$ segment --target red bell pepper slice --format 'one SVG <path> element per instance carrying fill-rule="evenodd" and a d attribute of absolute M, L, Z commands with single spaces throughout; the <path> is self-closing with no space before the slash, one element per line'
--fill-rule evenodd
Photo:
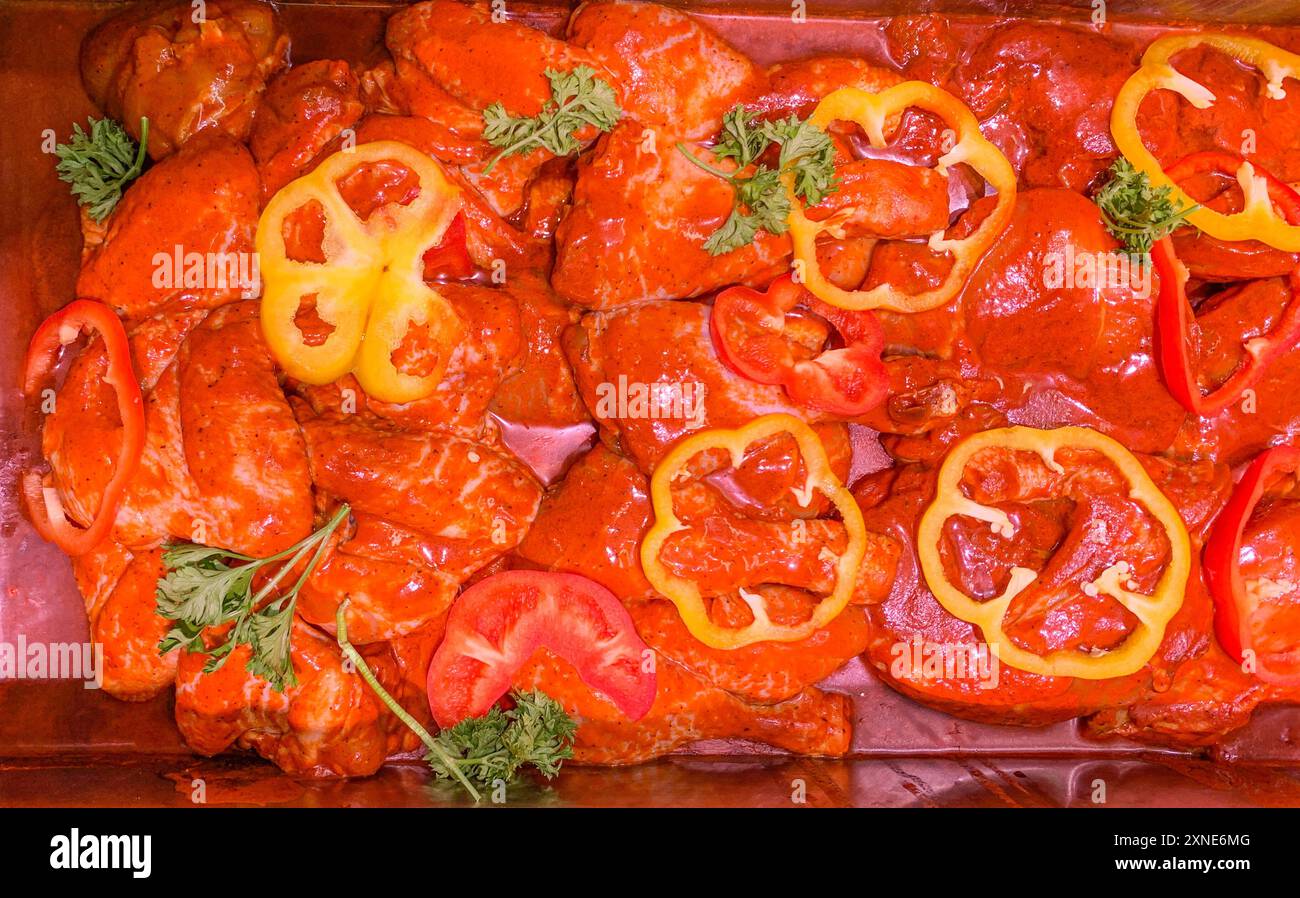
<path fill-rule="evenodd" d="M 1184 291 L 1189 274 L 1174 252 L 1171 239 L 1167 236 L 1153 245 L 1152 258 L 1161 282 L 1157 305 L 1157 345 L 1160 371 L 1170 393 L 1187 411 L 1205 418 L 1215 417 L 1240 399 L 1260 378 L 1271 361 L 1300 344 L 1300 267 L 1292 271 L 1289 281 L 1291 297 L 1279 321 L 1267 335 L 1249 340 L 1244 346 L 1247 356 L 1234 373 L 1209 395 L 1201 392 L 1191 360 L 1188 339 L 1194 313 Z"/>
<path fill-rule="evenodd" d="M 811 358 L 798 358 L 790 334 L 789 312 L 812 297 L 788 275 L 775 280 L 764 293 L 742 286 L 727 288 L 715 298 L 710 318 L 710 333 L 719 356 L 732 371 L 755 382 L 782 386 L 795 404 L 848 417 L 865 414 L 879 405 L 887 396 L 888 376 L 880 357 L 884 345 L 883 332 L 874 315 L 863 315 L 863 327 L 845 347 L 825 350 Z"/>
<path fill-rule="evenodd" d="M 1213 173 L 1234 176 L 1238 170 L 1247 160 L 1240 155 L 1225 151 L 1210 150 L 1190 154 L 1177 161 L 1164 172 L 1174 182 L 1182 181 L 1198 174 Z M 1288 223 L 1293 225 L 1300 223 L 1300 195 L 1287 184 L 1256 163 L 1251 162 L 1254 172 L 1264 178 L 1267 184 L 1269 198 Z"/>
<path fill-rule="evenodd" d="M 81 555 L 93 549 L 110 532 L 127 485 L 139 464 L 145 443 L 145 425 L 142 392 L 132 366 L 127 335 L 118 317 L 107 305 L 95 300 L 82 299 L 75 301 L 46 319 L 36 331 L 31 341 L 25 363 L 24 393 L 32 397 L 55 369 L 61 348 L 74 342 L 84 329 L 98 333 L 107 350 L 108 366 L 103 380 L 114 388 L 122 430 L 122 440 L 115 471 L 105 488 L 100 507 L 90 525 L 84 529 L 70 521 L 55 490 L 45 488 L 42 476 L 35 471 L 27 471 L 22 478 L 22 492 L 32 521 L 40 535 L 70 555 Z"/>
<path fill-rule="evenodd" d="M 1187 270 L 1176 257 L 1171 238 L 1167 236 L 1153 245 L 1152 258 L 1161 283 L 1157 304 L 1158 361 L 1162 376 L 1171 394 L 1186 410 L 1201 417 L 1214 417 L 1238 401 L 1259 379 L 1270 362 L 1300 342 L 1300 267 L 1290 275 L 1291 298 L 1280 320 L 1269 334 L 1248 341 L 1245 345 L 1247 357 L 1230 378 L 1209 394 L 1202 393 L 1192 366 L 1187 340 L 1195 316 L 1186 296 Z M 1165 171 L 1171 179 L 1178 181 L 1199 173 L 1211 172 L 1234 174 L 1244 160 L 1235 154 L 1218 151 L 1207 151 L 1186 156 Z M 1270 198 L 1290 225 L 1300 224 L 1300 194 L 1262 168 L 1255 166 L 1256 173 L 1266 179 Z"/>
<path fill-rule="evenodd" d="M 1244 662 L 1246 649 L 1255 653 L 1256 676 L 1265 681 L 1286 686 L 1300 685 L 1300 673 L 1287 675 L 1270 670 L 1266 657 L 1254 651 L 1254 637 L 1250 619 L 1253 608 L 1240 568 L 1241 545 L 1245 530 L 1271 479 L 1277 476 L 1300 472 L 1300 447 L 1280 446 L 1262 452 L 1248 465 L 1227 504 L 1217 519 L 1206 544 L 1204 556 L 1206 575 L 1215 606 L 1215 628 L 1217 637 L 1224 650 L 1240 663 Z"/>
<path fill-rule="evenodd" d="M 646 664 L 650 650 L 637 634 L 631 617 L 613 593 L 585 577 L 573 574 L 519 570 L 495 574 L 473 585 L 456 600 L 448 617 L 445 635 L 428 668 L 427 686 L 430 708 L 440 727 L 447 728 L 466 718 L 484 715 L 510 688 L 514 674 L 543 646 L 573 665 L 586 685 L 608 698 L 632 721 L 644 717 L 654 702 L 657 684 L 653 664 Z"/>
<path fill-rule="evenodd" d="M 452 220 L 439 243 L 426 251 L 423 257 L 425 280 L 457 280 L 471 277 L 475 272 L 476 268 L 469 255 L 466 240 L 466 226 L 463 212 L 457 214 Z"/>

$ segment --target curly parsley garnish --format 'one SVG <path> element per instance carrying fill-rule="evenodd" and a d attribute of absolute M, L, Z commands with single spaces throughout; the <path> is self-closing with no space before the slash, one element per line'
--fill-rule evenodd
<path fill-rule="evenodd" d="M 538 145 L 559 157 L 575 154 L 582 146 L 575 133 L 589 125 L 603 132 L 610 131 L 622 116 L 614 90 L 607 82 L 595 77 L 595 70 L 581 64 L 570 72 L 546 69 L 545 75 L 550 83 L 552 95 L 538 115 L 530 117 L 511 116 L 500 102 L 494 103 L 483 111 L 484 137 L 491 145 L 502 148 L 484 169 L 487 174 L 501 158 L 526 153 Z"/>
<path fill-rule="evenodd" d="M 322 556 L 329 537 L 349 513 L 349 505 L 343 505 L 324 527 L 284 551 L 259 559 L 219 548 L 188 544 L 167 546 L 162 556 L 167 572 L 156 588 L 157 613 L 163 618 L 177 622 L 159 644 L 160 654 L 177 647 L 211 656 L 203 669 L 210 673 L 220 668 L 237 645 L 248 645 L 253 652 L 245 670 L 270 682 L 278 692 L 297 684 L 290 653 L 293 614 L 297 595 Z M 310 560 L 290 589 L 267 603 L 282 579 L 310 554 Z M 234 623 L 224 641 L 208 649 L 201 635 L 206 628 Z M 278 570 L 254 593 L 251 580 L 263 567 L 282 562 Z"/>
<path fill-rule="evenodd" d="M 576 724 L 558 703 L 540 691 L 510 693 L 515 706 L 507 711 L 494 706 L 486 715 L 464 720 L 434 737 L 383 688 L 360 654 L 348 640 L 345 613 L 348 602 L 344 600 L 336 611 L 336 639 L 343 653 L 385 706 L 419 737 L 428 749 L 425 759 L 438 780 L 456 780 L 477 803 L 482 798 L 476 784 L 490 789 L 498 781 L 513 782 L 523 768 L 531 766 L 549 780 L 557 775 L 564 760 L 571 758 Z"/>
<path fill-rule="evenodd" d="M 1186 223 L 1186 217 L 1200 207 L 1195 205 L 1184 208 L 1181 202 L 1171 198 L 1171 192 L 1168 186 L 1153 188 L 1146 173 L 1136 170 L 1127 159 L 1120 157 L 1110 168 L 1111 178 L 1094 198 L 1106 227 L 1128 252 L 1134 254 L 1149 253 L 1154 243 Z"/>
<path fill-rule="evenodd" d="M 60 179 L 70 184 L 72 193 L 80 206 L 89 206 L 89 215 L 97 222 L 103 221 L 121 199 L 123 188 L 141 174 L 146 156 L 149 126 L 148 118 L 141 118 L 141 139 L 138 147 L 119 123 L 111 119 L 88 118 L 89 134 L 76 123 L 68 143 L 56 145 L 55 153 L 59 160 L 56 170 Z"/>
<path fill-rule="evenodd" d="M 794 194 L 809 205 L 815 205 L 839 187 L 834 172 L 834 145 L 825 131 L 793 115 L 783 120 L 756 122 L 749 110 L 736 106 L 724 116 L 720 141 L 710 149 L 716 159 L 734 159 L 737 172 L 725 172 L 698 159 L 683 142 L 677 144 L 678 150 L 697 166 L 730 183 L 735 191 L 735 203 L 729 216 L 703 246 L 712 255 L 725 254 L 753 242 L 759 230 L 775 235 L 784 234 L 788 228 L 786 221 L 792 207 L 781 178 L 788 173 L 792 176 Z M 755 163 L 773 143 L 780 146 L 776 170 L 760 163 L 746 177 L 737 174 Z"/>

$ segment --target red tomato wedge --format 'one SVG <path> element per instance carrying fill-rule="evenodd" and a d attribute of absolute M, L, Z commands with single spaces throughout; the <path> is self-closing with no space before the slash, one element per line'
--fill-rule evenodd
<path fill-rule="evenodd" d="M 574 666 L 585 685 L 609 699 L 632 721 L 644 717 L 655 700 L 656 680 L 652 665 L 645 664 L 650 650 L 637 634 L 632 619 L 613 593 L 587 578 L 573 574 L 529 571 L 508 571 L 488 577 L 466 590 L 455 602 L 449 615 L 444 639 L 436 652 L 426 675 L 430 708 L 439 726 L 447 729 L 464 719 L 485 714 L 510 687 L 514 674 L 543 646 Z"/>
<path fill-rule="evenodd" d="M 796 306 L 814 299 L 788 275 L 774 281 L 764 293 L 742 286 L 728 288 L 716 296 L 710 318 L 710 332 L 721 361 L 737 374 L 760 383 L 783 386 L 792 401 L 804 407 L 850 417 L 868 413 L 886 399 L 889 377 L 881 361 L 884 334 L 874 316 L 864 316 L 862 332 L 843 348 L 827 349 L 817 354 L 806 345 L 809 333 L 816 337 L 811 317 L 794 313 Z M 798 339 L 800 330 L 806 331 L 803 343 Z"/>

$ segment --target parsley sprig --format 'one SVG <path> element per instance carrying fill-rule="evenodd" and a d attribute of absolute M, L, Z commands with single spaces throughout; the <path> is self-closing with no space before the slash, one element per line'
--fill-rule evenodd
<path fill-rule="evenodd" d="M 59 178 L 71 186 L 71 191 L 80 206 L 88 206 L 90 216 L 97 222 L 103 221 L 121 199 L 123 188 L 142 173 L 148 141 L 149 123 L 147 118 L 141 118 L 141 139 L 138 147 L 120 124 L 113 120 L 88 118 L 89 132 L 84 131 L 79 124 L 75 124 L 68 143 L 56 145 L 55 153 L 59 160 L 56 169 Z"/>
<path fill-rule="evenodd" d="M 496 781 L 513 782 L 524 767 L 531 766 L 549 780 L 557 775 L 564 760 L 571 758 L 576 724 L 558 703 L 540 691 L 511 692 L 514 708 L 505 711 L 495 706 L 485 715 L 464 720 L 435 737 L 397 702 L 379 682 L 363 658 L 348 639 L 345 613 L 348 603 L 345 599 L 336 611 L 336 639 L 343 653 L 385 706 L 419 737 L 428 750 L 425 759 L 438 780 L 456 780 L 477 803 L 482 798 L 476 784 L 490 789 Z"/>
<path fill-rule="evenodd" d="M 188 544 L 171 545 L 165 549 L 163 559 L 167 572 L 156 587 L 157 614 L 176 623 L 159 644 L 160 654 L 178 647 L 210 656 L 203 670 L 210 673 L 220 668 L 237 645 L 247 645 L 253 650 L 245 670 L 270 682 L 278 692 L 298 683 L 292 665 L 290 646 L 294 608 L 297 595 L 322 556 L 330 536 L 348 514 L 349 506 L 343 505 L 324 527 L 284 551 L 259 559 L 220 548 Z M 206 628 L 234 623 L 223 642 L 207 648 L 202 635 Z M 295 583 L 286 591 L 268 602 L 284 577 L 311 554 L 310 559 Z M 254 576 L 262 569 L 279 562 L 281 567 L 255 592 L 251 589 Z"/>
<path fill-rule="evenodd" d="M 484 138 L 492 145 L 501 148 L 484 169 L 487 174 L 501 158 L 526 153 L 538 145 L 558 156 L 566 156 L 577 152 L 582 146 L 575 133 L 589 125 L 603 132 L 610 131 L 622 116 L 614 89 L 606 82 L 596 77 L 595 69 L 580 64 L 570 72 L 549 69 L 544 73 L 550 84 L 552 95 L 538 115 L 529 117 L 510 115 L 501 103 L 494 103 L 483 110 Z"/>
<path fill-rule="evenodd" d="M 791 205 L 782 180 L 783 175 L 792 175 L 794 194 L 809 205 L 815 205 L 839 187 L 834 172 L 834 144 L 824 130 L 793 115 L 781 120 L 757 122 L 748 110 L 737 105 L 724 116 L 720 140 L 711 150 L 715 159 L 733 159 L 736 165 L 735 172 L 727 172 L 703 162 L 682 142 L 676 148 L 693 163 L 708 172 L 729 182 L 735 191 L 735 203 L 729 216 L 704 244 L 705 250 L 715 256 L 727 253 L 753 242 L 759 230 L 775 235 L 785 234 Z M 776 169 L 755 162 L 774 144 L 780 146 Z M 739 175 L 752 165 L 756 165 L 749 175 Z"/>
<path fill-rule="evenodd" d="M 1181 201 L 1173 199 L 1169 186 L 1153 188 L 1146 173 L 1136 170 L 1126 158 L 1120 156 L 1110 169 L 1111 178 L 1094 197 L 1105 225 L 1115 238 L 1120 241 L 1128 252 L 1134 254 L 1149 254 L 1154 243 L 1186 223 L 1185 218 L 1200 206 L 1184 207 Z"/>

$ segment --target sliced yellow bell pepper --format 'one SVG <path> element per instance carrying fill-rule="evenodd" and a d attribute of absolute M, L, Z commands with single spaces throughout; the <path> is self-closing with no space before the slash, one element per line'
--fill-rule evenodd
<path fill-rule="evenodd" d="M 830 305 L 850 310 L 881 309 L 907 313 L 924 311 L 945 305 L 959 292 L 983 254 L 1008 225 L 1013 211 L 1017 190 L 1016 173 L 1004 155 L 980 133 L 977 119 L 963 103 L 942 89 L 921 81 L 907 81 L 875 94 L 856 88 L 842 88 L 831 93 L 821 101 L 808 121 L 823 129 L 836 120 L 859 123 L 875 148 L 885 147 L 887 122 L 908 108 L 917 108 L 936 114 L 956 132 L 956 143 L 937 161 L 936 170 L 945 176 L 949 167 L 964 163 L 981 175 L 998 194 L 994 209 L 967 238 L 947 239 L 942 230 L 930 236 L 930 250 L 953 255 L 953 264 L 943 283 L 933 289 L 911 295 L 893 285 L 883 284 L 868 290 L 844 290 L 826 280 L 816 256 L 816 237 L 836 227 L 835 216 L 820 222 L 809 220 L 793 188 L 792 176 L 785 176 L 792 209 L 787 219 L 797 262 L 802 266 L 801 278 L 810 291 Z"/>
<path fill-rule="evenodd" d="M 1128 675 L 1140 670 L 1158 650 L 1168 624 L 1182 605 L 1191 562 L 1190 540 L 1180 514 L 1133 455 L 1117 441 L 1086 427 L 1064 427 L 1048 430 L 1019 426 L 989 430 L 967 437 L 950 451 L 939 472 L 935 499 L 922 516 L 918 526 L 917 550 L 926 584 L 943 607 L 954 616 L 980 628 L 984 640 L 1003 663 L 1035 674 L 1105 680 Z M 949 581 L 939 550 L 945 522 L 954 515 L 966 515 L 989 523 L 1003 538 L 1014 538 L 1014 526 L 1006 512 L 968 499 L 961 490 L 961 480 L 968 462 L 986 448 L 1037 453 L 1051 469 L 1059 470 L 1054 453 L 1064 447 L 1094 450 L 1113 463 L 1131 487 L 1128 496 L 1140 503 L 1165 530 L 1170 546 L 1170 557 L 1153 594 L 1147 596 L 1127 589 L 1129 565 L 1118 559 L 1087 586 L 1115 599 L 1138 618 L 1139 623 L 1118 648 L 1091 654 L 1066 649 L 1039 656 L 1014 644 L 1001 626 L 1012 600 L 1038 577 L 1035 571 L 1018 566 L 1011 569 L 1010 582 L 1001 596 L 980 603 Z M 1124 548 L 1116 546 L 1117 557 Z"/>
<path fill-rule="evenodd" d="M 1200 46 L 1209 46 L 1260 71 L 1267 80 L 1266 93 L 1275 100 L 1285 97 L 1284 79 L 1300 77 L 1300 57 L 1263 40 L 1237 35 L 1208 33 L 1164 36 L 1151 44 L 1143 55 L 1141 67 L 1122 85 L 1111 111 L 1111 130 L 1116 146 L 1135 168 L 1146 173 L 1153 187 L 1169 187 L 1171 198 L 1187 207 L 1198 205 L 1164 170 L 1159 162 L 1143 143 L 1136 123 L 1141 102 L 1154 90 L 1166 89 L 1180 94 L 1196 109 L 1206 109 L 1216 101 L 1211 90 L 1175 69 L 1171 61 L 1177 53 Z M 1275 248 L 1290 252 L 1300 251 L 1300 226 L 1288 224 L 1272 205 L 1267 179 L 1256 172 L 1249 162 L 1244 161 L 1236 174 L 1244 194 L 1244 209 L 1228 215 L 1203 206 L 1189 213 L 1185 221 L 1218 239 L 1228 241 L 1259 240 Z"/>
<path fill-rule="evenodd" d="M 461 332 L 461 320 L 447 300 L 423 280 L 423 255 L 439 242 L 461 207 L 460 193 L 435 161 L 407 144 L 383 140 L 335 153 L 310 173 L 284 186 L 269 202 L 259 218 L 256 241 L 263 286 L 261 326 L 273 356 L 290 376 L 310 384 L 330 383 L 351 371 L 368 394 L 384 402 L 409 402 L 426 396 L 437 387 Z M 415 174 L 420 184 L 418 195 L 406 205 L 391 203 L 376 210 L 363 222 L 339 193 L 338 181 L 363 165 L 393 162 Z M 284 241 L 285 220 L 294 212 L 318 202 L 324 219 L 323 263 L 290 259 Z M 424 373 L 416 375 L 399 370 L 391 359 L 412 326 L 426 327 L 436 357 L 422 366 Z M 316 314 L 333 329 L 320 345 L 309 345 L 295 322 L 303 298 L 314 296 Z"/>
<path fill-rule="evenodd" d="M 655 521 L 640 545 L 640 559 L 645 576 L 656 590 L 675 604 L 687 629 L 704 644 L 721 649 L 737 649 L 759 641 L 791 642 L 805 639 L 837 617 L 849 604 L 866 550 L 866 528 L 860 508 L 833 471 L 821 439 L 802 421 L 788 414 L 765 415 L 737 429 L 713 429 L 697 432 L 678 443 L 657 465 L 650 484 Z M 735 467 L 740 465 L 749 446 L 784 432 L 797 441 L 806 474 L 801 503 L 806 505 L 815 491 L 824 494 L 839 512 L 849 540 L 836 562 L 836 583 L 833 593 L 818 603 L 809 620 L 796 626 L 776 624 L 767 617 L 761 599 L 748 600 L 755 620 L 741 629 L 718 626 L 711 619 L 697 583 L 670 572 L 660 559 L 660 551 L 669 536 L 688 527 L 677 518 L 673 503 L 673 484 L 697 455 L 711 449 L 724 449 Z"/>

